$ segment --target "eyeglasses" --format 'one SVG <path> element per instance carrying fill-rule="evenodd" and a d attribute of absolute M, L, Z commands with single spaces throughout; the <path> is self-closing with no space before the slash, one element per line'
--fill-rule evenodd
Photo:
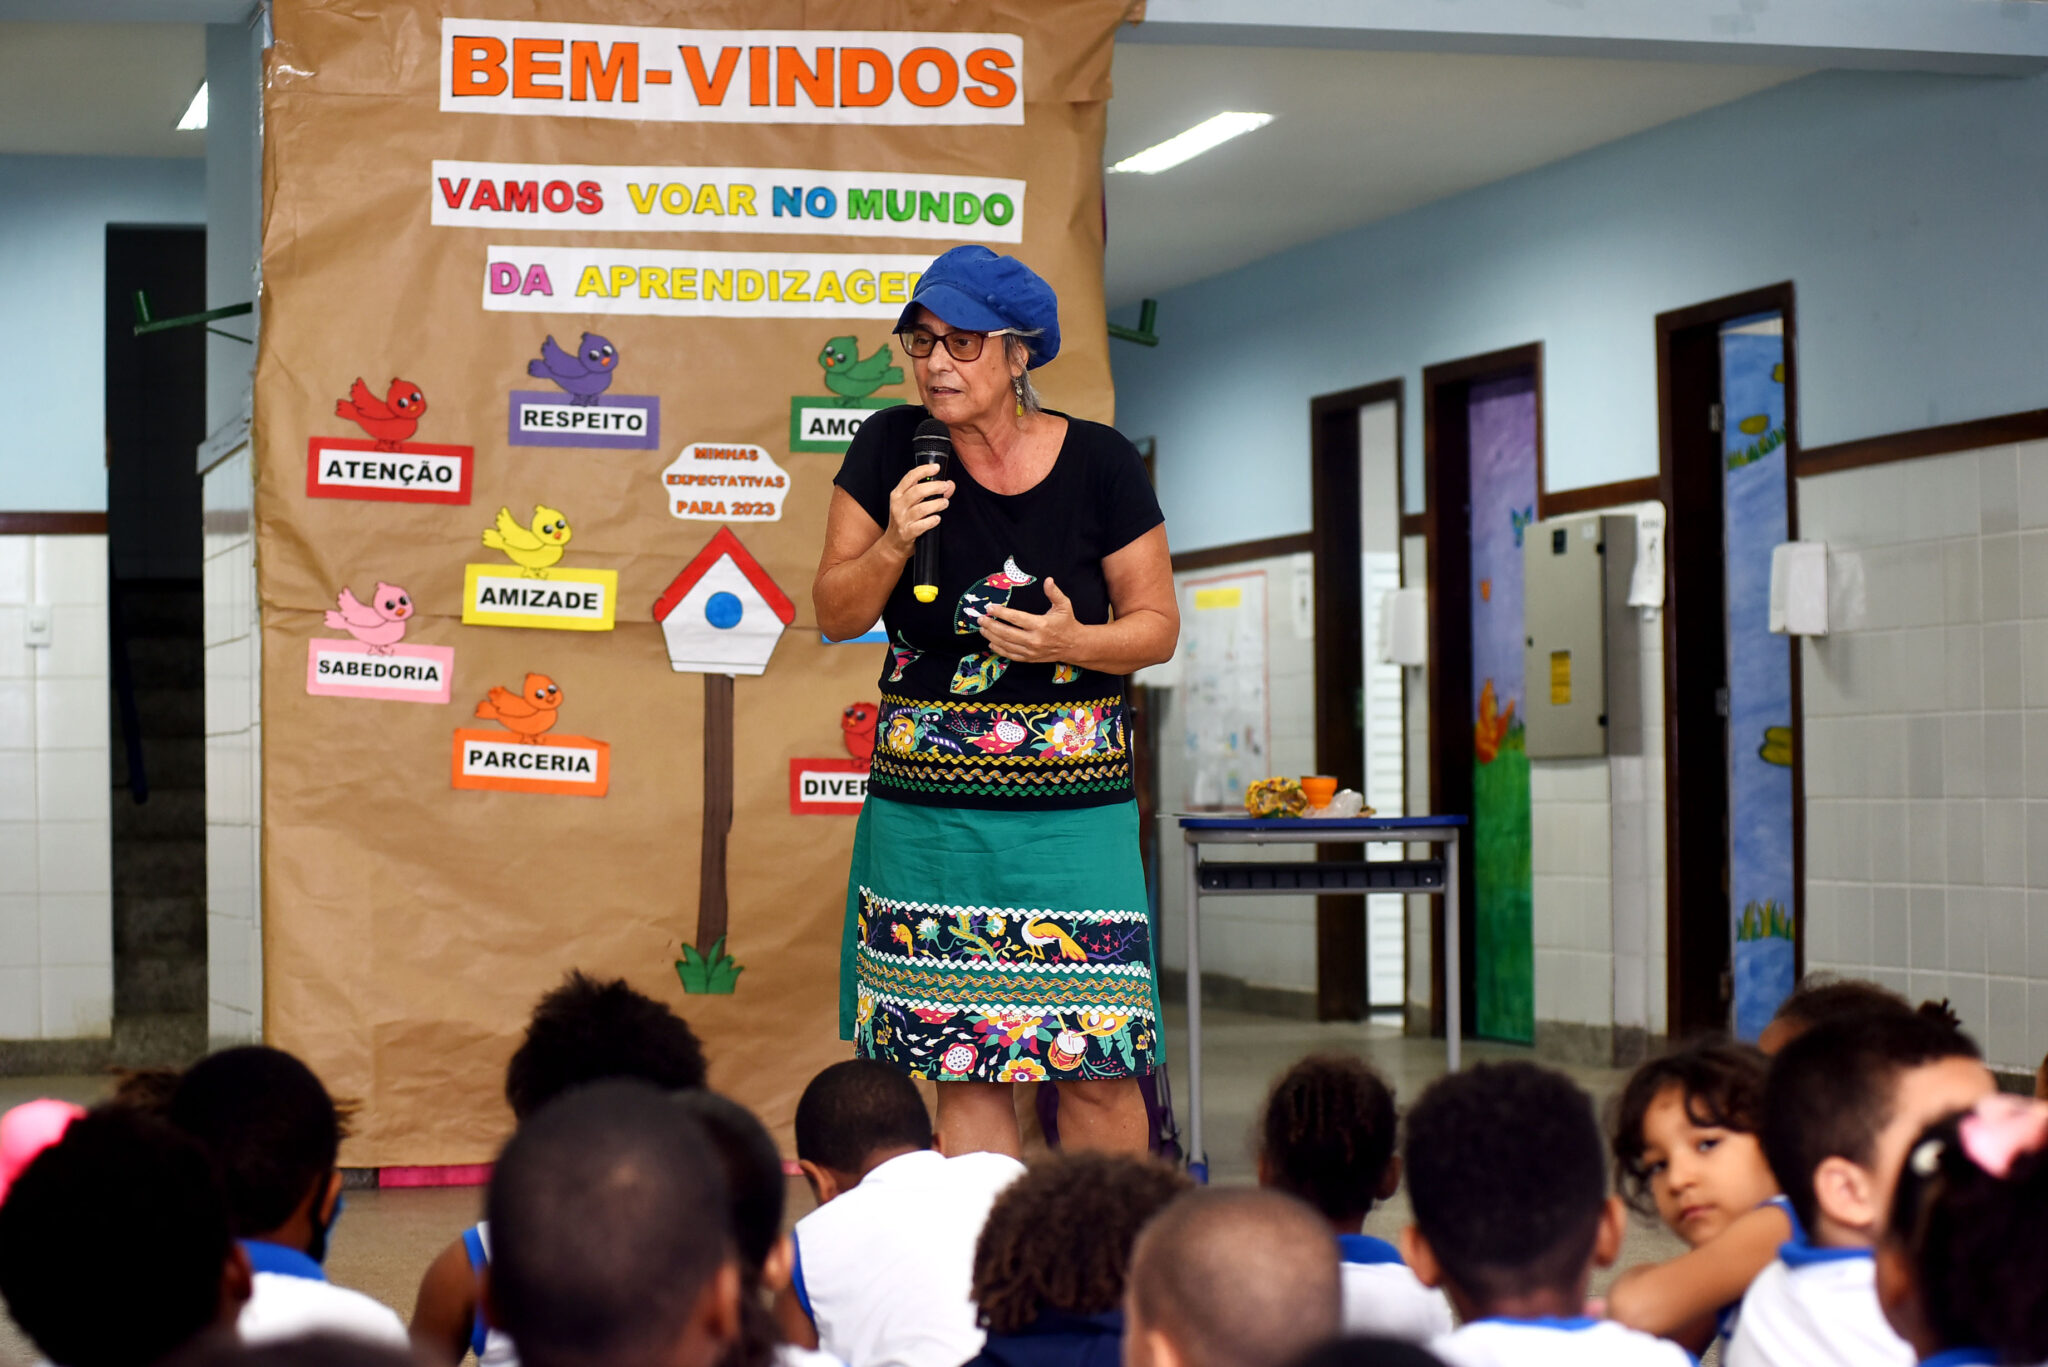
<path fill-rule="evenodd" d="M 1004 335 L 1009 329 L 1001 329 L 990 332 L 953 331 L 941 336 L 921 328 L 904 331 L 898 334 L 899 341 L 906 353 L 914 359 L 928 358 L 941 340 L 951 357 L 957 361 L 970 362 L 979 358 L 987 338 Z"/>

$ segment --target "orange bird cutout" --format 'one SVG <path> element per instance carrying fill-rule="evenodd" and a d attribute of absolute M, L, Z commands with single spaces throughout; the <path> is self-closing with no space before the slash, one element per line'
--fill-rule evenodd
<path fill-rule="evenodd" d="M 535 743 L 556 724 L 562 695 L 557 685 L 546 675 L 529 673 L 525 678 L 522 690 L 516 693 L 503 687 L 492 687 L 485 699 L 477 704 L 474 715 L 479 718 L 498 721 L 524 742 Z"/>
<path fill-rule="evenodd" d="M 1515 704 L 1511 698 L 1504 712 L 1500 712 L 1493 682 L 1489 677 L 1483 684 L 1479 704 L 1479 713 L 1475 728 L 1475 756 L 1482 763 L 1491 762 L 1496 756 L 1514 716 Z"/>

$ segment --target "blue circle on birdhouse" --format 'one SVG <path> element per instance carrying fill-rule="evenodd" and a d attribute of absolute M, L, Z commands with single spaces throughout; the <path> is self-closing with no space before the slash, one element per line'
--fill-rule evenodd
<path fill-rule="evenodd" d="M 734 593 L 721 591 L 712 595 L 706 600 L 704 610 L 706 619 L 712 627 L 721 630 L 731 629 L 739 624 L 743 614 L 743 603 Z"/>

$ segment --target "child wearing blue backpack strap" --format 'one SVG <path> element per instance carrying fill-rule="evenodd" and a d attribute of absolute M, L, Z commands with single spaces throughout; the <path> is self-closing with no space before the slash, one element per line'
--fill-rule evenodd
<path fill-rule="evenodd" d="M 617 1078 L 641 1080 L 672 1092 L 704 1086 L 706 1066 L 701 1047 L 690 1027 L 666 1006 L 628 987 L 623 980 L 601 982 L 575 971 L 537 1003 L 524 1040 L 507 1067 L 505 1094 L 516 1121 L 521 1123 L 555 1097 L 591 1082 Z M 422 1280 L 411 1326 L 412 1343 L 432 1360 L 453 1364 L 473 1349 L 482 1367 L 516 1367 L 517 1357 L 507 1337 L 485 1328 L 478 1293 L 479 1279 L 490 1258 L 489 1222 L 479 1222 L 446 1248 L 429 1267 Z"/>

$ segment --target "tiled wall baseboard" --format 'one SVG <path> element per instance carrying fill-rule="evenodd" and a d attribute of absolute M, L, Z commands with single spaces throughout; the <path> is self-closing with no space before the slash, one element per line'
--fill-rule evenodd
<path fill-rule="evenodd" d="M 114 1063 L 114 1045 L 111 1037 L 83 1039 L 18 1039 L 0 1040 L 0 1076 L 13 1077 L 96 1074 L 105 1072 Z"/>

